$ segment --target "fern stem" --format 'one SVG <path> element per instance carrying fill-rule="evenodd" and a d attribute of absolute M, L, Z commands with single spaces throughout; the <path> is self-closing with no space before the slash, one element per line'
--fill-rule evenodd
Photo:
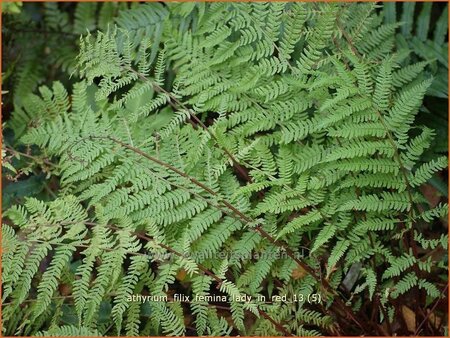
<path fill-rule="evenodd" d="M 200 119 L 196 115 L 191 109 L 186 106 L 171 93 L 167 91 L 163 88 L 140 73 L 130 67 L 125 68 L 138 76 L 141 80 L 147 82 L 151 82 L 152 85 L 155 91 L 166 94 L 170 99 L 169 103 L 176 109 L 180 107 L 186 110 L 194 121 L 201 126 L 201 128 L 207 132 L 208 134 L 224 152 L 229 158 L 238 172 L 250 182 L 252 181 L 251 177 L 247 173 L 246 171 L 233 155 L 228 149 L 220 145 L 218 140 L 216 137 Z"/>
<path fill-rule="evenodd" d="M 37 163 L 41 162 L 47 165 L 54 167 L 57 165 L 45 159 L 39 158 L 16 150 L 9 147 L 5 147 L 4 149 L 8 151 L 14 155 L 19 155 L 33 160 Z"/>
<path fill-rule="evenodd" d="M 256 231 L 264 238 L 265 238 L 274 245 L 277 246 L 286 251 L 286 253 L 295 263 L 301 267 L 317 281 L 332 293 L 338 296 L 335 290 L 323 279 L 316 275 L 315 271 L 312 269 L 305 263 L 298 259 L 293 251 L 282 243 L 271 236 L 258 225 L 253 229 Z M 200 195 L 182 186 L 175 184 L 159 176 L 157 177 L 173 186 L 184 190 L 203 200 L 211 206 L 216 208 L 229 216 L 238 220 L 242 220 L 248 224 L 253 220 L 242 213 L 228 202 L 224 200 L 221 201 L 229 208 L 235 212 L 230 213 L 219 206 L 211 202 Z M 167 163 L 159 160 L 155 162 L 171 170 L 188 179 L 193 183 L 204 189 L 212 195 L 217 196 L 216 193 L 200 182 L 192 178 L 188 175 Z M 155 158 L 138 149 L 128 145 L 116 139 L 109 137 L 96 137 L 92 136 L 91 138 L 107 138 L 117 143 L 126 148 L 136 152 L 140 155 L 153 161 Z M 351 309 L 346 310 L 346 305 L 337 298 L 334 300 L 339 303 L 350 318 L 356 322 L 360 328 L 364 329 L 356 320 L 352 313 Z M 161 246 L 170 251 L 168 247 Z"/>
<path fill-rule="evenodd" d="M 215 208 L 223 213 L 228 216 L 233 218 L 237 220 L 241 220 L 242 219 L 235 214 L 223 208 L 219 205 L 215 204 L 195 191 L 193 191 L 186 187 L 172 182 L 165 178 L 156 174 L 157 173 L 151 172 L 151 174 L 155 176 L 162 181 L 165 182 L 171 186 L 185 191 L 197 198 L 203 201 L 214 208 Z M 143 169 L 149 169 L 147 168 L 143 167 L 145 168 Z"/>
<path fill-rule="evenodd" d="M 215 196 L 217 196 L 216 192 L 204 184 L 175 167 L 146 153 L 141 150 L 131 146 L 111 136 L 90 136 L 90 138 L 108 139 L 146 158 L 151 161 L 160 165 L 170 170 L 187 179 L 207 192 Z M 296 257 L 295 253 L 281 242 L 274 238 L 262 229 L 262 225 L 258 224 L 254 229 L 256 231 L 263 237 L 270 241 L 273 244 L 285 250 L 287 255 L 298 265 L 302 268 L 309 274 L 330 293 L 337 296 L 337 293 L 326 280 L 322 280 L 311 267 Z M 367 332 L 367 326 L 365 325 L 356 318 L 351 308 L 350 308 L 338 297 L 334 299 L 346 314 L 346 316 L 356 323 L 363 331 Z M 222 199 L 221 202 L 247 223 L 251 223 L 252 219 L 245 215 L 226 200 Z"/>
<path fill-rule="evenodd" d="M 444 289 L 441 293 L 439 297 L 431 309 L 427 314 L 414 333 L 414 336 L 418 336 L 419 333 L 421 329 L 426 322 L 434 311 L 442 299 L 443 295 L 445 294 L 448 289 L 448 283 L 447 283 Z"/>
<path fill-rule="evenodd" d="M 388 140 L 392 147 L 394 151 L 394 158 L 397 162 L 400 168 L 401 173 L 405 182 L 407 189 L 406 189 L 408 198 L 412 208 L 416 209 L 416 210 L 420 216 L 420 207 L 415 204 L 412 195 L 412 187 L 409 180 L 406 167 L 404 165 L 400 155 L 399 150 L 396 144 L 393 136 L 385 121 L 383 116 L 381 112 L 375 107 L 376 114 L 379 120 L 386 132 Z M 351 38 L 341 25 L 338 17 L 337 21 L 337 25 L 342 34 L 349 45 L 353 54 L 358 58 L 362 58 L 358 51 L 355 47 Z M 412 228 L 408 228 L 407 231 L 409 235 L 409 247 L 412 248 L 413 254 L 416 260 L 418 259 L 418 253 L 416 244 L 414 240 L 413 235 Z M 414 265 L 414 269 L 417 275 L 419 272 L 417 265 Z M 410 218 L 413 218 L 412 209 L 410 209 L 409 214 Z M 406 230 L 406 224 L 405 227 Z"/>
<path fill-rule="evenodd" d="M 391 132 L 385 122 L 383 116 L 379 110 L 375 109 L 380 122 L 383 126 L 386 131 L 388 138 L 388 140 L 393 148 L 394 152 L 394 157 L 399 165 L 407 187 L 407 193 L 412 207 L 416 207 L 420 214 L 420 210 L 413 201 L 411 189 L 411 185 L 408 178 L 406 169 L 400 157 L 398 148 L 395 143 L 394 139 Z M 359 58 L 361 57 L 359 53 L 355 47 L 351 38 L 343 28 L 338 19 L 337 21 L 337 25 L 342 34 L 350 46 L 354 55 Z M 418 254 L 415 252 L 415 256 Z"/>

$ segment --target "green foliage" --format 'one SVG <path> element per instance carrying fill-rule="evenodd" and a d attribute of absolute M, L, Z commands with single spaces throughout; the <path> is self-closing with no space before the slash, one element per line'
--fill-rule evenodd
<path fill-rule="evenodd" d="M 409 47 L 396 44 L 396 31 L 403 28 L 389 9 L 379 11 L 370 3 L 254 3 L 145 3 L 128 7 L 114 4 L 77 4 L 71 21 L 48 3 L 47 25 L 80 34 L 78 55 L 66 69 L 80 77 L 70 86 L 63 80 L 38 88 L 38 93 L 22 95 L 25 81 L 35 84 L 26 87 L 33 92 L 40 76 L 24 73 L 15 90 L 14 112 L 6 127 L 14 132 L 17 146 L 32 148 L 55 166 L 46 173 L 59 182 L 52 201 L 31 198 L 6 210 L 3 231 L 3 321 L 4 334 L 79 335 L 270 335 L 375 334 L 364 316 L 371 311 L 400 315 L 399 299 L 418 292 L 431 303 L 439 297 L 445 280 L 430 277 L 446 273 L 442 255 L 421 256 L 417 249 L 447 251 L 447 237 L 430 238 L 427 231 L 447 217 L 448 204 L 430 202 L 419 189 L 448 166 L 448 158 L 428 153 L 436 133 L 431 128 L 416 122 L 426 94 L 435 85 L 426 62 L 408 60 Z M 181 291 L 192 298 L 187 304 L 173 299 L 166 302 L 132 300 L 132 296 L 170 297 Z M 195 296 L 223 296 L 225 309 L 213 301 Z M 272 301 L 271 296 L 286 296 L 297 301 Z M 428 26 L 422 15 L 418 22 L 419 32 Z M 251 296 L 250 303 L 237 300 Z M 438 26 L 437 39 L 444 34 Z"/>
<path fill-rule="evenodd" d="M 21 12 L 22 2 L 9 2 L 2 5 L 2 13 L 5 14 L 18 14 Z"/>
<path fill-rule="evenodd" d="M 404 48 L 411 51 L 406 57 L 405 62 L 412 64 L 398 71 L 398 85 L 403 85 L 401 78 L 410 73 L 409 77 L 421 74 L 432 75 L 433 81 L 427 89 L 427 96 L 420 110 L 418 122 L 434 129 L 437 135 L 433 142 L 433 146 L 428 149 L 426 157 L 430 159 L 436 154 L 443 155 L 447 153 L 448 137 L 448 106 L 447 102 L 448 94 L 448 38 L 447 34 L 448 26 L 448 6 L 444 4 L 422 3 L 405 3 L 401 4 L 385 3 L 384 20 L 388 23 L 399 20 L 404 24 L 397 30 L 396 41 L 398 48 Z M 431 184 L 442 191 L 447 191 L 447 184 L 436 178 L 431 181 Z"/>

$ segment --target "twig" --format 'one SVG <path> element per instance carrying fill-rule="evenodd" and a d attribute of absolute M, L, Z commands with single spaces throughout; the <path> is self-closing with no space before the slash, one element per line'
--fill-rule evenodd
<path fill-rule="evenodd" d="M 419 332 L 422 327 L 427 321 L 428 319 L 442 299 L 442 297 L 446 292 L 448 288 L 448 283 L 447 283 L 444 289 L 429 312 L 428 312 L 426 316 L 415 331 L 414 336 L 417 336 Z"/>
<path fill-rule="evenodd" d="M 32 159 L 36 162 L 38 163 L 41 161 L 46 164 L 53 167 L 57 167 L 55 166 L 57 165 L 45 159 L 39 158 L 16 150 L 9 147 L 4 147 L 4 149 L 12 153 L 13 154 L 22 155 L 20 156 L 26 157 Z"/>

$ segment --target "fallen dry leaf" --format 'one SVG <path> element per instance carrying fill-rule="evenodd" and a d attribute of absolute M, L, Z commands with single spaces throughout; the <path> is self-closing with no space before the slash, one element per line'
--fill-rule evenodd
<path fill-rule="evenodd" d="M 184 269 L 180 269 L 177 274 L 176 277 L 177 280 L 182 281 L 186 278 L 187 273 Z"/>
<path fill-rule="evenodd" d="M 413 332 L 415 332 L 416 326 L 416 320 L 415 313 L 409 308 L 407 306 L 403 305 L 402 308 L 402 314 L 404 319 L 407 326 L 408 331 Z"/>
<path fill-rule="evenodd" d="M 442 319 L 441 317 L 435 315 L 434 313 L 430 313 L 429 318 L 430 323 L 437 329 L 438 327 L 439 329 Z"/>
<path fill-rule="evenodd" d="M 59 291 L 62 296 L 66 296 L 71 294 L 72 293 L 72 289 L 70 285 L 68 284 L 63 284 L 59 285 Z"/>
<path fill-rule="evenodd" d="M 431 185 L 427 184 L 420 187 L 420 189 L 429 203 L 432 208 L 436 207 L 438 203 L 439 203 L 441 198 L 439 193 L 438 190 Z"/>
<path fill-rule="evenodd" d="M 306 270 L 299 266 L 300 267 L 298 267 L 292 271 L 292 278 L 296 280 L 299 279 L 304 278 L 307 274 Z"/>

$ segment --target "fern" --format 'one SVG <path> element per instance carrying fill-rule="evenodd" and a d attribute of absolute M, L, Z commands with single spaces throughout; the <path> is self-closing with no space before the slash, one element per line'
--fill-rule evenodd
<path fill-rule="evenodd" d="M 20 75 L 29 81 L 30 94 L 17 99 L 12 118 L 5 123 L 17 139 L 3 151 L 20 153 L 58 185 L 50 199 L 31 197 L 5 210 L 3 232 L 4 334 L 151 336 L 155 335 L 373 335 L 392 327 L 387 317 L 402 316 L 399 304 L 415 292 L 428 299 L 423 312 L 440 297 L 445 272 L 442 253 L 447 251 L 447 238 L 432 225 L 447 216 L 448 208 L 444 201 L 431 202 L 421 189 L 433 182 L 448 165 L 448 157 L 430 153 L 438 136 L 434 129 L 421 123 L 424 98 L 436 82 L 428 70 L 433 60 L 411 60 L 407 51 L 397 45 L 396 31 L 410 32 L 411 20 L 399 24 L 390 4 L 383 9 L 371 4 L 317 3 L 256 3 L 78 4 L 72 17 L 61 13 L 59 5 L 46 4 L 46 23 L 51 29 L 83 35 L 75 45 L 76 53 L 73 84 L 61 81 L 39 86 L 37 77 Z M 418 40 L 425 41 L 428 13 L 420 14 Z M 434 39 L 442 43 L 444 19 L 439 19 Z M 9 172 L 24 170 L 20 164 L 10 162 Z M 368 320 L 382 315 L 381 324 L 368 324 Z M 180 293 L 191 298 L 180 301 L 174 296 Z"/>

